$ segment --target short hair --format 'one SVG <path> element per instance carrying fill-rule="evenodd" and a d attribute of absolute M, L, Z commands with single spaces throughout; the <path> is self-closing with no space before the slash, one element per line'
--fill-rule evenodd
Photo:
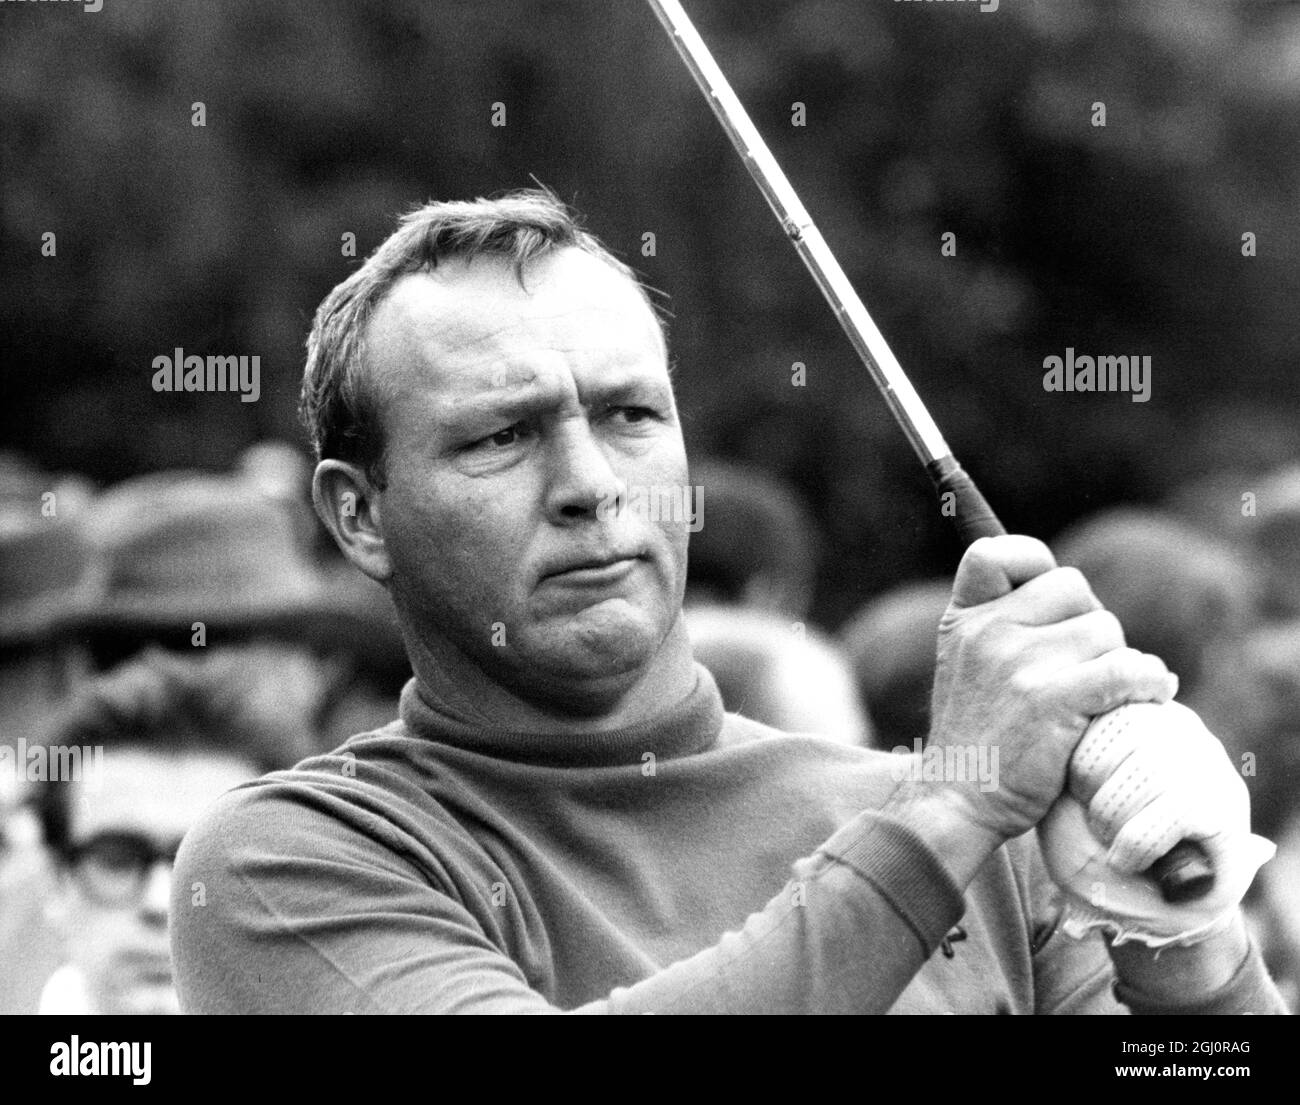
<path fill-rule="evenodd" d="M 245 758 L 265 772 L 291 766 L 293 756 L 282 735 L 253 715 L 244 701 L 244 692 L 233 670 L 221 664 L 172 656 L 155 649 L 82 686 L 54 720 L 43 742 L 51 749 L 74 746 L 129 747 L 168 753 L 203 751 Z M 48 779 L 37 786 L 31 798 L 49 847 L 59 855 L 70 845 L 71 817 L 67 782 Z"/>
<path fill-rule="evenodd" d="M 403 275 L 434 270 L 442 259 L 490 256 L 511 260 L 522 287 L 526 263 L 571 246 L 602 260 L 638 288 L 662 328 L 663 320 L 636 272 L 612 255 L 599 239 L 582 228 L 579 217 L 547 187 L 511 191 L 492 198 L 426 203 L 400 218 L 398 228 L 367 259 L 359 269 L 333 289 L 319 305 L 307 342 L 307 356 L 300 401 L 300 415 L 310 435 L 317 459 L 333 458 L 359 464 L 376 487 L 384 487 L 384 440 L 377 392 L 365 366 L 364 334 L 375 309 Z"/>

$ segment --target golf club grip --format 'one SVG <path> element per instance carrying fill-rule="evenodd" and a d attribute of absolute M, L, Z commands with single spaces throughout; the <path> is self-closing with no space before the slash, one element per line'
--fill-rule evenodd
<path fill-rule="evenodd" d="M 952 518 L 963 549 L 979 538 L 1005 535 L 1006 531 L 971 478 L 950 454 L 931 462 L 926 466 L 938 494 L 942 512 Z M 1146 874 L 1157 882 L 1165 902 L 1175 904 L 1193 901 L 1212 890 L 1215 874 L 1203 847 L 1194 841 L 1183 840 L 1150 866 Z"/>
<path fill-rule="evenodd" d="M 1198 841 L 1184 840 L 1176 844 L 1163 856 L 1155 861 L 1145 874 L 1156 881 L 1166 902 L 1176 904 L 1194 901 L 1212 890 L 1215 882 L 1215 872 L 1203 847 Z"/>
<path fill-rule="evenodd" d="M 979 538 L 1002 536 L 1007 532 L 970 477 L 951 454 L 930 462 L 926 466 L 939 498 L 942 513 L 952 519 L 963 550 Z"/>

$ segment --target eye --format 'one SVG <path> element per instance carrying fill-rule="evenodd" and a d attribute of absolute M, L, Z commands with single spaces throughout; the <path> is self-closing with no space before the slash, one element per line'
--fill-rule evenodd
<path fill-rule="evenodd" d="M 82 858 L 83 865 L 110 874 L 123 874 L 134 870 L 141 865 L 140 849 L 130 842 L 114 837 L 107 837 L 93 842 L 85 851 Z"/>
<path fill-rule="evenodd" d="M 657 412 L 650 408 L 641 406 L 621 406 L 612 408 L 612 413 L 619 415 L 627 422 L 634 424 L 659 418 Z"/>
<path fill-rule="evenodd" d="M 463 447 L 466 451 L 482 449 L 486 450 L 503 449 L 518 444 L 528 433 L 528 428 L 524 423 L 520 422 L 494 432 Z"/>

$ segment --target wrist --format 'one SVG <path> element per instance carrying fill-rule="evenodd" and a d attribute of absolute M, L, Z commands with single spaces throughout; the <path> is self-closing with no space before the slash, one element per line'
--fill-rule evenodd
<path fill-rule="evenodd" d="M 907 781 L 899 785 L 881 812 L 914 832 L 938 858 L 959 887 L 964 889 L 991 854 L 1006 841 L 1004 836 L 986 825 L 976 816 L 968 800 L 950 785 Z"/>
<path fill-rule="evenodd" d="M 1189 945 L 1172 945 L 1154 949 L 1136 940 L 1113 946 L 1107 938 L 1108 948 L 1118 981 L 1146 1004 L 1171 1006 L 1195 1004 L 1227 985 L 1241 968 L 1250 952 L 1250 941 L 1243 917 L 1239 908 L 1229 924 L 1205 939 Z"/>

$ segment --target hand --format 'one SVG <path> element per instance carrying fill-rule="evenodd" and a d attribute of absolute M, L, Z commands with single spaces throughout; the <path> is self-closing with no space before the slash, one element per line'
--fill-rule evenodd
<path fill-rule="evenodd" d="M 1151 947 L 1198 942 L 1230 925 L 1257 870 L 1274 852 L 1274 845 L 1250 833 L 1249 793 L 1219 741 L 1208 731 L 1194 712 L 1175 702 L 1160 705 L 1140 704 L 1123 707 L 1089 728 L 1071 760 L 1070 793 L 1057 803 L 1039 828 L 1048 870 L 1067 895 L 1066 931 L 1078 936 L 1099 927 L 1119 945 L 1134 939 Z M 1214 887 L 1198 900 L 1175 904 L 1165 902 L 1155 882 L 1141 873 L 1183 838 L 1201 842 L 1215 873 Z"/>
<path fill-rule="evenodd" d="M 1124 647 L 1123 632 L 1116 618 L 1102 608 L 1078 570 L 1057 567 L 1046 545 L 1027 537 L 1011 536 L 977 540 L 966 552 L 954 582 L 952 601 L 940 623 L 930 748 L 944 749 L 997 755 L 998 780 L 990 789 L 976 780 L 946 780 L 946 792 L 976 824 L 1008 840 L 1038 823 L 1064 788 L 1070 754 L 1092 717 L 1128 701 L 1165 702 L 1174 695 L 1178 683 L 1158 658 Z"/>

